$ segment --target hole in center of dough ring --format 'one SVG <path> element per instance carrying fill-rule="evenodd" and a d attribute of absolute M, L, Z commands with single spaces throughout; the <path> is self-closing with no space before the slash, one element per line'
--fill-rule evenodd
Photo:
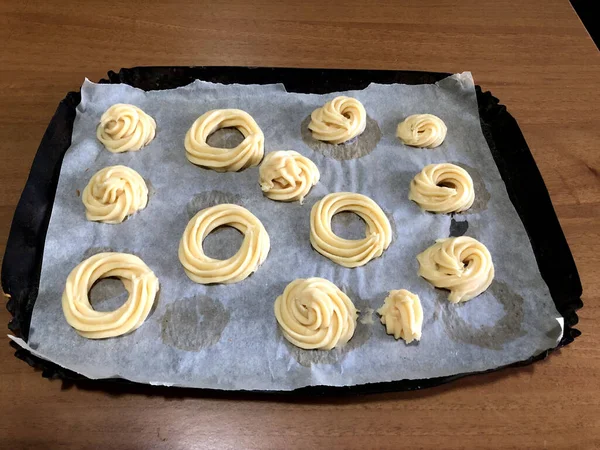
<path fill-rule="evenodd" d="M 268 234 L 259 219 L 246 209 L 238 205 L 230 204 L 220 204 L 200 211 L 190 220 L 181 239 L 179 249 L 179 259 L 186 273 L 191 280 L 199 284 L 232 283 L 241 281 L 255 271 L 265 260 L 270 248 L 270 242 Z M 232 257 L 225 259 L 217 259 L 207 256 L 203 247 L 204 240 L 214 229 L 225 226 L 233 227 L 245 236 L 239 249 Z"/>
<path fill-rule="evenodd" d="M 360 194 L 344 192 L 328 194 L 313 206 L 311 213 L 311 229 L 310 240 L 314 249 L 334 262 L 348 268 L 358 267 L 364 265 L 372 259 L 381 256 L 391 243 L 392 231 L 390 223 L 384 212 L 372 199 Z M 336 214 L 345 211 L 353 212 L 362 218 L 366 224 L 367 232 L 365 237 L 361 239 L 345 239 L 335 234 L 332 229 L 332 217 Z"/>

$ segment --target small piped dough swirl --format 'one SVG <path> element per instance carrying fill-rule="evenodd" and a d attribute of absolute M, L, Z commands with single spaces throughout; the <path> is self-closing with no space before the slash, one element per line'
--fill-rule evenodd
<path fill-rule="evenodd" d="M 329 350 L 347 343 L 353 336 L 355 330 L 358 313 L 354 305 L 347 295 L 327 279 L 316 278 L 297 279 L 288 284 L 282 295 L 277 298 L 274 305 L 275 315 L 284 336 L 291 344 L 303 349 L 312 349 Z"/>
<path fill-rule="evenodd" d="M 97 138 L 102 142 L 106 149 L 114 153 L 119 153 L 129 151 L 137 151 L 151 142 L 155 136 L 156 124 L 155 120 L 139 108 L 133 105 L 127 104 L 115 104 L 105 111 L 101 118 L 100 123 L 97 128 Z"/>
<path fill-rule="evenodd" d="M 397 128 L 397 137 L 401 139 L 404 144 L 417 147 L 434 148 L 442 144 L 446 136 L 447 128 L 444 122 L 437 116 L 430 114 L 416 114 L 407 117 L 404 121 L 399 124 Z"/>
<path fill-rule="evenodd" d="M 338 96 L 321 107 L 314 110 L 311 115 L 311 120 L 308 127 L 312 132 L 313 138 L 318 140 L 336 144 L 343 143 L 361 134 L 366 129 L 366 112 L 364 106 L 356 99 L 344 96 Z"/>
<path fill-rule="evenodd" d="M 417 256 L 420 267 L 418 273 L 435 287 L 451 290 L 448 299 L 452 303 L 468 301 L 485 291 L 491 283 L 494 277 L 494 267 L 491 256 L 487 248 L 482 243 L 470 237 L 462 236 L 461 237 L 438 239 L 436 243 Z"/>
<path fill-rule="evenodd" d="M 314 205 L 311 211 L 311 225 L 310 240 L 314 249 L 337 264 L 350 268 L 363 266 L 372 259 L 380 256 L 387 249 L 391 242 L 392 234 L 391 226 L 387 217 L 380 207 L 372 199 L 360 194 L 345 192 L 329 194 Z M 355 213 L 363 219 L 367 226 L 367 235 L 364 239 L 350 240 L 339 237 L 331 230 L 331 220 L 334 215 L 344 211 L 350 211 Z"/>
<path fill-rule="evenodd" d="M 191 280 L 197 283 L 204 284 L 223 283 L 227 284 L 241 281 L 257 270 L 267 257 L 270 247 L 270 240 L 266 230 L 258 218 L 245 208 L 234 204 L 221 204 L 199 211 L 189 222 L 180 241 L 179 252 L 179 259 L 186 273 Z M 235 255 L 230 258 L 223 260 L 214 259 L 205 255 L 202 246 L 203 241 L 210 232 L 221 226 L 231 226 L 244 234 L 242 245 Z"/>
<path fill-rule="evenodd" d="M 460 212 L 469 209 L 472 205 L 475 197 L 472 178 L 467 171 L 458 166 L 447 163 L 442 164 L 431 164 L 425 167 L 420 173 L 415 176 L 411 182 L 410 187 L 409 199 L 417 203 L 422 209 L 437 213 L 443 213 Z"/>
<path fill-rule="evenodd" d="M 294 151 L 276 151 L 267 154 L 259 169 L 259 181 L 262 190 L 267 197 L 276 201 L 292 202 L 297 200 L 301 203 L 312 187 L 319 181 L 320 175 L 318 168 L 311 160 Z"/>
<path fill-rule="evenodd" d="M 120 165 L 103 168 L 92 177 L 82 193 L 82 201 L 86 209 L 87 220 L 115 224 L 121 223 L 128 216 L 146 207 L 148 199 L 148 190 L 144 179 L 134 170 L 125 166 Z"/>
<path fill-rule="evenodd" d="M 387 334 L 393 335 L 395 339 L 403 338 L 407 344 L 415 340 L 420 341 L 423 318 L 423 312 L 419 296 L 407 290 L 391 290 L 382 307 L 377 310 L 382 324 L 386 325 L 386 330 Z"/>
<path fill-rule="evenodd" d="M 119 336 L 130 332 L 141 326 L 147 317 L 153 305 L 159 286 L 158 279 L 148 266 L 137 256 L 124 253 L 99 253 L 85 260 L 75 267 L 68 276 L 62 298 L 62 304 L 63 312 L 67 321 L 81 336 L 91 339 L 99 339 Z M 112 312 L 94 311 L 89 301 L 88 292 L 96 281 L 108 277 L 115 277 L 120 278 L 129 294 L 128 300 L 120 307 Z"/>
<path fill-rule="evenodd" d="M 185 146 L 187 159 L 194 164 L 220 172 L 233 172 L 258 165 L 264 156 L 264 134 L 252 117 L 247 112 L 237 109 L 221 109 L 208 111 L 197 119 L 187 133 L 185 139 Z M 219 129 L 234 127 L 244 135 L 244 140 L 237 146 L 233 148 L 219 148 L 208 145 L 207 140 L 210 135 Z"/>

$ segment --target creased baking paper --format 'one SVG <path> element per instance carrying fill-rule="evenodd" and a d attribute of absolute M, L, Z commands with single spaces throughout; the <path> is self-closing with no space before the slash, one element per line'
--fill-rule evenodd
<path fill-rule="evenodd" d="M 221 85 L 197 81 L 180 89 L 146 92 L 124 85 L 100 85 L 85 81 L 74 127 L 72 146 L 65 155 L 45 247 L 39 295 L 34 309 L 28 346 L 41 356 L 91 378 L 122 377 L 136 382 L 219 389 L 288 390 L 308 385 L 350 385 L 394 380 L 427 378 L 489 369 L 525 359 L 555 346 L 562 333 L 557 310 L 540 275 L 527 235 L 508 197 L 480 127 L 473 81 L 467 72 L 431 85 L 371 85 L 363 90 L 340 93 L 360 99 L 370 117 L 364 134 L 344 147 L 314 143 L 306 129 L 309 113 L 336 95 L 288 94 L 282 85 Z M 238 173 L 219 173 L 197 167 L 187 161 L 183 144 L 186 131 L 201 114 L 215 108 L 240 108 L 251 114 L 265 133 L 265 151 L 294 150 L 312 159 L 320 169 L 321 179 L 302 204 L 273 202 L 264 197 L 258 183 L 258 167 Z M 158 275 L 161 286 L 154 309 L 142 327 L 127 336 L 99 341 L 81 338 L 65 321 L 61 307 L 61 296 L 68 273 L 87 256 L 104 250 L 135 253 Z M 222 202 L 237 203 L 249 209 L 263 222 L 271 238 L 271 250 L 265 263 L 248 279 L 233 285 L 202 286 L 188 280 L 177 257 L 178 243 L 188 221 L 197 210 Z M 312 205 L 326 194 L 338 191 L 358 192 L 373 198 L 387 213 L 394 229 L 394 240 L 383 256 L 356 270 L 339 267 L 313 250 L 309 242 L 309 216 Z M 273 301 L 294 278 L 316 276 L 327 278 L 344 290 L 361 311 L 355 336 L 345 347 L 328 352 L 299 350 L 287 343 L 280 333 L 273 312 Z M 462 234 L 473 236 L 490 248 L 497 276 L 487 292 L 465 304 L 453 305 L 446 300 L 447 292 L 435 289 L 418 276 L 416 256 L 438 238 Z M 129 166 L 143 175 L 151 190 L 148 207 L 119 225 L 87 222 L 80 195 L 92 175 L 101 168 L 118 164 Z M 453 162 L 467 169 L 475 181 L 476 201 L 471 211 L 453 216 L 425 213 L 407 198 L 411 178 L 429 163 Z M 156 138 L 139 152 L 111 154 L 96 140 L 95 133 L 101 114 L 114 103 L 133 103 L 157 120 Z M 421 342 L 408 345 L 387 335 L 375 312 L 391 289 L 407 289 L 419 295 L 423 304 L 424 322 Z M 395 137 L 396 125 L 408 115 L 427 112 L 441 117 L 449 129 L 442 146 L 432 150 L 406 147 Z M 125 299 L 119 280 L 107 280 L 91 290 L 94 307 L 105 310 L 118 307 Z M 206 239 L 205 249 L 213 257 L 229 257 L 242 242 L 237 232 L 225 228 Z M 359 238 L 365 226 L 347 212 L 334 217 L 334 230 L 343 236 Z M 231 134 L 214 137 L 215 142 L 238 138 Z"/>

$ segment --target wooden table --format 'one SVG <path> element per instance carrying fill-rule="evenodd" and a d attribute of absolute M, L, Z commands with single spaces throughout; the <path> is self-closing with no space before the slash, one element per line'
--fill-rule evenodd
<path fill-rule="evenodd" d="M 331 399 L 281 400 L 250 395 L 201 395 L 193 391 L 161 391 L 150 397 L 144 388 L 132 392 L 92 390 L 63 386 L 60 381 L 49 381 L 16 358 L 4 337 L 0 346 L 0 448 L 258 448 L 448 448 L 600 448 L 600 276 L 600 151 L 598 146 L 600 115 L 600 56 L 567 0 L 458 1 L 444 0 L 387 1 L 347 0 L 339 3 L 311 0 L 299 2 L 230 0 L 226 2 L 150 1 L 146 2 L 98 0 L 84 2 L 0 0 L 0 8 L 0 254 L 4 253 L 11 219 L 39 141 L 59 101 L 68 91 L 77 90 L 85 77 L 98 81 L 108 70 L 141 65 L 239 65 L 426 70 L 452 72 L 471 70 L 477 83 L 496 94 L 518 120 L 543 175 L 579 269 L 584 288 L 585 307 L 580 313 L 581 336 L 575 343 L 533 366 L 465 379 L 448 385 L 420 392 Z M 0 322 L 6 324 L 10 315 L 1 307 Z"/>

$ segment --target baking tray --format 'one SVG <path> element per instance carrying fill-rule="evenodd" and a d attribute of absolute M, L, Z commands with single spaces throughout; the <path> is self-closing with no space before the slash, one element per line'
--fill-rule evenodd
<path fill-rule="evenodd" d="M 567 345 L 582 333 L 573 327 L 579 322 L 576 311 L 583 306 L 581 282 L 571 253 L 555 213 L 543 180 L 516 121 L 490 92 L 484 92 L 476 85 L 476 91 L 482 130 L 511 200 L 526 229 L 542 276 L 547 284 L 556 307 L 565 320 L 563 336 L 556 349 Z M 70 92 L 60 103 L 43 137 L 33 162 L 29 176 L 14 215 L 2 267 L 1 280 L 4 291 L 9 297 L 6 307 L 13 317 L 8 326 L 13 334 L 27 341 L 32 313 L 38 292 L 44 245 L 63 158 L 70 145 L 76 109 L 81 99 L 80 92 Z M 330 92 L 362 89 L 373 83 L 427 84 L 436 82 L 452 74 L 433 72 L 323 69 L 226 67 L 136 67 L 109 73 L 100 83 L 123 83 L 145 90 L 170 89 L 186 85 L 197 79 L 219 83 L 263 84 L 282 83 L 289 92 L 325 94 Z M 440 385 L 475 373 L 463 373 L 450 376 L 418 380 L 404 380 L 343 387 L 313 386 L 297 389 L 290 394 L 370 393 L 414 390 Z M 120 379 L 91 381 L 79 374 L 42 359 L 12 343 L 16 356 L 41 371 L 44 377 L 61 379 L 79 384 L 110 389 L 116 385 L 133 387 L 134 383 Z M 554 349 L 550 349 L 509 366 L 527 365 L 547 357 Z M 164 388 L 144 386 L 151 391 Z M 496 371 L 508 366 L 491 370 Z"/>

